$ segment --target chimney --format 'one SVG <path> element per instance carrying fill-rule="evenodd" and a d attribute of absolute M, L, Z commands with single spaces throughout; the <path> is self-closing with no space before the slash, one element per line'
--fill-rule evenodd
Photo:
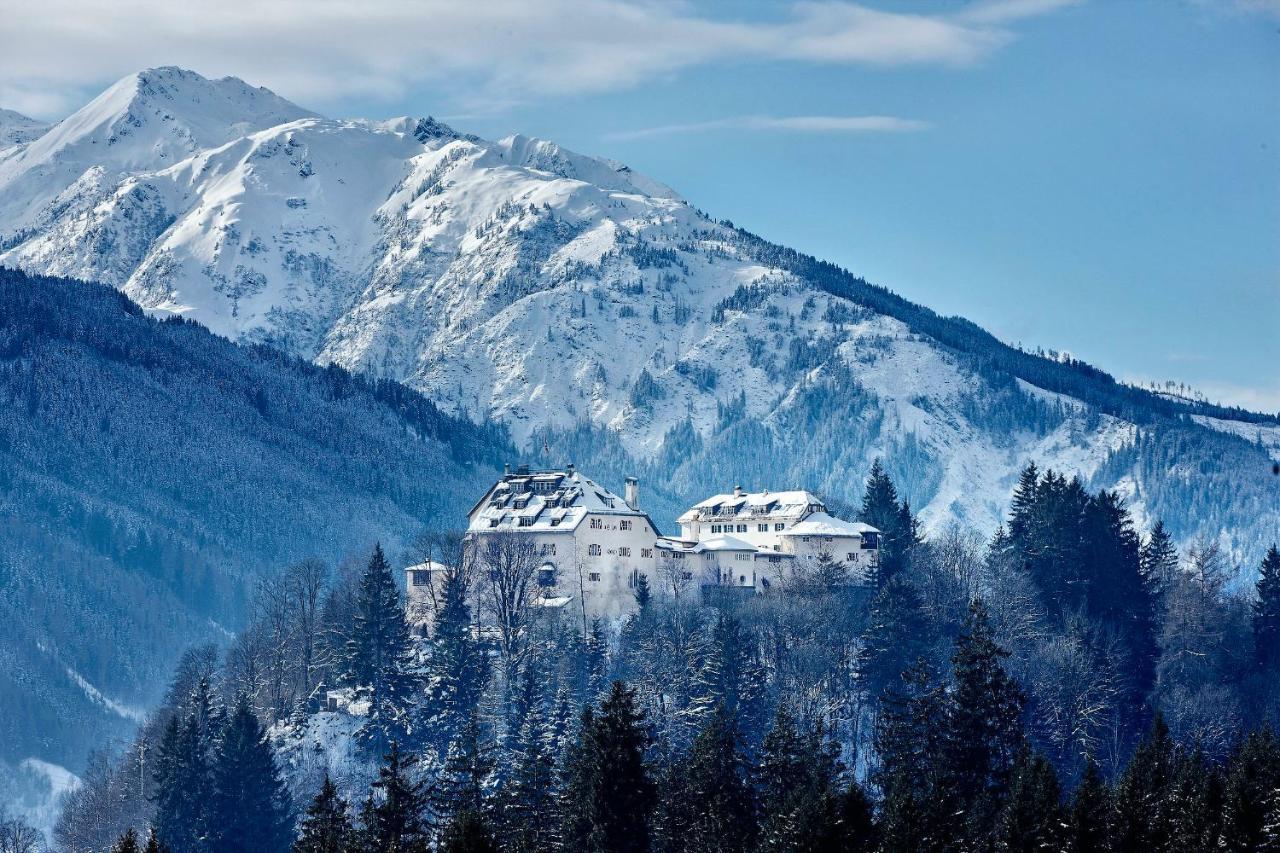
<path fill-rule="evenodd" d="M 571 478 L 575 475 L 575 464 L 571 462 L 567 464 L 566 469 L 567 476 Z"/>
<path fill-rule="evenodd" d="M 638 492 L 638 479 L 632 475 L 625 478 L 625 502 L 633 511 L 639 511 Z"/>
<path fill-rule="evenodd" d="M 504 476 L 510 474 L 510 462 L 504 464 Z"/>
<path fill-rule="evenodd" d="M 741 497 L 744 493 L 742 486 L 739 484 L 734 487 L 733 493 L 735 497 Z"/>

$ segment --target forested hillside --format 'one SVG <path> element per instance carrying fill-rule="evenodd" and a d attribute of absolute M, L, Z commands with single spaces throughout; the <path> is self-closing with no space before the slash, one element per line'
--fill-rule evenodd
<path fill-rule="evenodd" d="M 32 757 L 80 772 L 89 749 L 128 734 L 157 699 L 178 654 L 191 643 L 229 638 L 244 624 L 256 579 L 308 555 L 336 560 L 381 538 L 393 554 L 428 522 L 456 518 L 507 455 L 503 431 L 445 416 L 421 395 L 394 384 L 360 379 L 339 368 L 322 368 L 263 347 L 240 347 L 187 320 L 156 321 L 112 288 L 0 269 L 0 625 L 0 758 L 9 769 Z"/>

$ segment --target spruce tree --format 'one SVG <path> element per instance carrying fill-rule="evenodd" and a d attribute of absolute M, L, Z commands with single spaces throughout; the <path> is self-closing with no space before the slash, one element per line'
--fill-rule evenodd
<path fill-rule="evenodd" d="M 301 825 L 299 835 L 293 846 L 294 853 L 355 853 L 356 847 L 355 831 L 350 819 L 348 803 L 339 794 L 327 771 L 321 788 L 307 810 Z"/>
<path fill-rule="evenodd" d="M 1232 758 L 1226 785 L 1221 835 L 1219 847 L 1225 853 L 1241 853 L 1259 848 L 1265 840 L 1269 814 L 1275 790 L 1280 789 L 1280 743 L 1269 727 L 1250 734 Z"/>
<path fill-rule="evenodd" d="M 858 673 L 867 695 L 877 697 L 886 689 L 897 684 L 902 674 L 919 659 L 928 656 L 934 643 L 933 626 L 924 609 L 924 602 L 915 585 L 904 577 L 894 577 L 887 581 L 876 594 L 870 605 L 868 624 L 863 634 L 858 661 Z"/>
<path fill-rule="evenodd" d="M 515 853 L 531 853 L 555 847 L 560 837 L 558 768 L 557 759 L 561 750 L 556 716 L 549 711 L 545 702 L 537 701 L 532 707 L 522 723 L 514 743 L 511 771 L 497 798 L 495 829 L 508 848 Z"/>
<path fill-rule="evenodd" d="M 430 798 L 436 824 L 439 826 L 466 812 L 482 817 L 485 806 L 484 797 L 485 784 L 493 770 L 493 745 L 487 727 L 481 719 L 479 709 L 473 707 L 449 747 L 443 767 Z"/>
<path fill-rule="evenodd" d="M 902 675 L 897 685 L 885 692 L 876 724 L 875 745 L 879 760 L 871 776 L 882 792 L 880 831 L 882 849 L 887 853 L 908 853 L 942 850 L 955 835 L 950 825 L 953 813 L 942 775 L 947 709 L 945 689 L 935 681 L 925 661 L 920 660 Z"/>
<path fill-rule="evenodd" d="M 499 853 L 499 849 L 488 827 L 480 815 L 473 811 L 465 810 L 457 814 L 446 830 L 438 849 L 440 853 Z"/>
<path fill-rule="evenodd" d="M 563 806 L 565 819 L 564 844 L 566 849 L 591 853 L 649 853 L 651 834 L 650 818 L 656 799 L 656 789 L 644 756 L 648 741 L 643 715 L 636 707 L 634 693 L 616 680 L 597 715 L 588 708 L 583 714 L 578 741 L 567 759 Z"/>
<path fill-rule="evenodd" d="M 957 814 L 963 814 L 971 834 L 990 829 L 1011 782 L 1016 765 L 1025 748 L 1025 739 L 1021 722 L 1024 696 L 1016 682 L 1005 670 L 1002 662 L 1009 654 L 996 643 L 984 606 L 980 600 L 974 600 L 952 656 L 953 689 L 949 692 L 944 727 L 942 777 L 944 781 L 943 789 Z"/>
<path fill-rule="evenodd" d="M 139 853 L 139 846 L 136 831 L 130 826 L 111 849 L 113 853 Z"/>
<path fill-rule="evenodd" d="M 913 533 L 911 524 L 904 524 L 903 506 L 899 504 L 897 490 L 877 457 L 873 463 L 866 485 L 863 499 L 857 520 L 870 525 L 881 531 L 879 554 L 879 562 L 872 576 L 873 585 L 878 589 L 901 569 Z M 907 509 L 907 519 L 911 515 Z"/>
<path fill-rule="evenodd" d="M 762 853 L 784 853 L 827 850 L 836 843 L 839 832 L 839 816 L 834 784 L 838 770 L 835 752 L 820 729 L 802 729 L 786 706 L 780 706 L 773 726 L 762 744 L 756 776 L 757 795 L 763 809 L 757 848 Z"/>
<path fill-rule="evenodd" d="M 751 849 L 754 835 L 754 810 L 745 763 L 740 753 L 736 725 L 722 704 L 711 716 L 707 724 L 697 735 L 687 756 L 672 765 L 664 781 L 657 822 L 658 850 L 688 853 L 744 853 Z"/>
<path fill-rule="evenodd" d="M 1063 819 L 1058 781 L 1054 768 L 1044 756 L 1037 755 L 1020 764 L 1014 779 L 996 831 L 996 849 L 1010 853 L 1039 853 L 1043 851 L 1060 849 L 1063 841 Z"/>
<path fill-rule="evenodd" d="M 362 809 L 360 839 L 362 849 L 376 853 L 397 853 L 425 846 L 428 839 L 425 815 L 427 800 L 423 783 L 412 778 L 412 766 L 400 752 L 398 743 L 393 741 L 379 770 L 378 779 L 373 784 L 373 791 Z"/>
<path fill-rule="evenodd" d="M 489 677 L 489 662 L 484 650 L 472 633 L 472 612 L 466 601 L 466 588 L 460 576 L 452 575 L 446 578 L 441 593 L 441 605 L 436 616 L 427 669 L 427 688 L 425 698 L 421 704 L 415 733 L 418 741 L 430 747 L 436 754 L 444 755 L 470 717 L 479 701 Z"/>
<path fill-rule="evenodd" d="M 871 853 L 878 848 L 879 834 L 875 821 L 874 806 L 865 789 L 852 777 L 838 799 L 837 808 L 838 825 L 836 849 L 844 853 Z"/>
<path fill-rule="evenodd" d="M 1280 674 L 1280 552 L 1273 544 L 1266 554 L 1261 565 L 1260 576 L 1256 586 L 1257 598 L 1253 606 L 1253 630 L 1258 662 L 1265 671 Z"/>
<path fill-rule="evenodd" d="M 1178 555 L 1171 536 L 1167 531 L 1162 520 L 1157 520 L 1147 540 L 1143 545 L 1140 559 L 1142 573 L 1156 597 L 1163 597 L 1173 580 L 1178 568 Z"/>
<path fill-rule="evenodd" d="M 169 849 L 167 845 L 161 845 L 154 826 L 149 829 L 147 841 L 143 849 L 143 853 L 168 853 Z"/>
<path fill-rule="evenodd" d="M 406 708 L 411 688 L 408 661 L 410 650 L 410 637 L 393 574 L 380 546 L 376 546 L 360 582 L 353 633 L 348 643 L 348 683 L 368 691 L 370 703 L 366 721 L 358 733 L 358 739 L 365 748 L 376 753 L 382 753 L 391 741 L 403 739 L 407 731 Z"/>
<path fill-rule="evenodd" d="M 1113 849 L 1118 853 L 1141 853 L 1152 850 L 1166 850 L 1172 836 L 1171 791 L 1174 775 L 1174 746 L 1167 726 L 1158 714 L 1149 733 L 1136 749 L 1116 786 L 1113 819 Z"/>
<path fill-rule="evenodd" d="M 238 853 L 247 849 L 264 853 L 282 853 L 290 848 L 293 825 L 289 795 L 277 768 L 271 746 L 245 695 L 241 694 L 219 740 L 213 767 L 213 785 L 209 811 L 210 849 L 214 853 Z"/>
<path fill-rule="evenodd" d="M 1069 853 L 1107 853 L 1110 848 L 1111 793 L 1095 762 L 1090 760 L 1086 765 L 1083 775 L 1073 795 L 1067 821 L 1065 850 Z"/>
<path fill-rule="evenodd" d="M 161 740 L 155 771 L 155 806 L 154 827 L 162 843 L 175 853 L 189 853 L 204 849 L 209 835 L 208 811 L 212 792 L 212 764 L 215 734 L 220 724 L 220 716 L 207 678 L 201 678 L 187 703 L 187 712 L 181 720 L 176 712 L 167 725 Z"/>

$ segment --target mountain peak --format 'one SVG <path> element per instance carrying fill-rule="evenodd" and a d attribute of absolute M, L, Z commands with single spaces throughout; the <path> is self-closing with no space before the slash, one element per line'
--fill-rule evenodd
<path fill-rule="evenodd" d="M 12 110 L 0 108 L 0 148 L 23 144 L 37 138 L 49 129 L 49 125 Z"/>
<path fill-rule="evenodd" d="M 503 157 L 515 165 L 546 172 L 596 185 L 604 189 L 641 194 L 650 197 L 681 201 L 680 196 L 671 188 L 651 178 L 635 172 L 621 162 L 577 153 L 549 140 L 518 134 L 514 134 L 497 141 L 496 147 Z"/>

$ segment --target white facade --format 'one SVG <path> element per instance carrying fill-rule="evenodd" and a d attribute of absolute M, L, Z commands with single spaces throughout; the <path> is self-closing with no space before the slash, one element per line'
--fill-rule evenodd
<path fill-rule="evenodd" d="M 557 609 L 588 625 L 592 620 L 617 618 L 634 612 L 636 581 L 644 574 L 655 596 L 698 595 L 704 587 L 735 587 L 761 592 L 786 582 L 801 567 L 825 554 L 847 569 L 851 581 L 859 580 L 877 564 L 879 530 L 832 517 L 820 499 L 806 491 L 744 493 L 741 489 L 700 502 L 680 517 L 681 537 L 661 537 L 655 524 L 639 507 L 638 481 L 627 477 L 624 499 L 570 466 L 563 470 L 532 471 L 525 467 L 504 474 L 468 513 L 467 542 L 472 554 L 481 554 L 492 537 L 515 536 L 530 543 L 536 559 L 537 606 Z M 426 632 L 442 566 L 429 562 L 406 568 L 410 619 L 418 630 Z"/>

